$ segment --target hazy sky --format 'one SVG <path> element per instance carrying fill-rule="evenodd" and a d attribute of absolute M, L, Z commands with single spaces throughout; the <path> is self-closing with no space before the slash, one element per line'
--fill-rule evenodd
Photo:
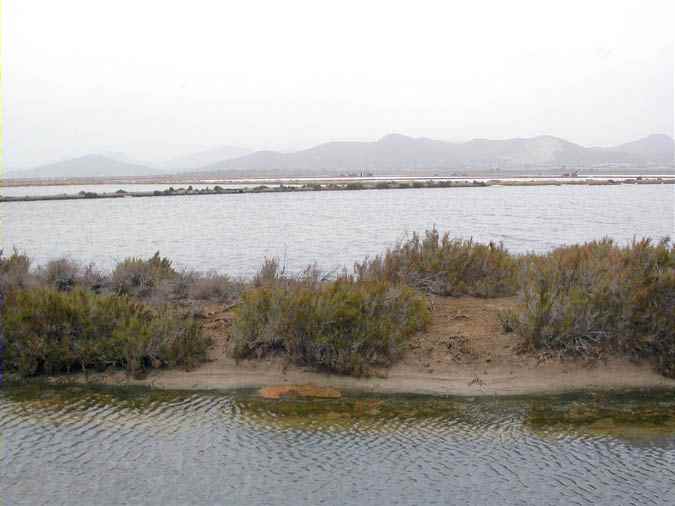
<path fill-rule="evenodd" d="M 390 132 L 452 140 L 480 137 L 499 138 L 550 134 L 588 145 L 611 145 L 654 133 L 673 133 L 673 1 L 616 1 L 389 1 L 123 0 L 4 0 L 2 7 L 3 146 L 6 167 L 19 167 L 92 152 L 121 151 L 140 159 L 160 159 L 224 143 L 255 148 L 291 148 L 336 139 L 374 139 Z"/>

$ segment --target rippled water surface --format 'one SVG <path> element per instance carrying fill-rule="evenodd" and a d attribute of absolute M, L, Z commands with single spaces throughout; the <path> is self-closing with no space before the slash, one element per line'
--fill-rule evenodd
<path fill-rule="evenodd" d="M 243 393 L 222 394 L 74 389 L 21 388 L 0 390 L 0 500 L 9 505 L 66 504 L 147 504 L 170 505 L 199 504 L 363 504 L 673 504 L 675 500 L 675 418 L 673 395 L 660 394 L 653 398 L 581 398 L 475 400 L 366 398 L 340 401 L 261 401 Z"/>
<path fill-rule="evenodd" d="M 251 275 L 266 256 L 280 256 L 293 271 L 315 262 L 326 271 L 349 265 L 367 255 L 374 255 L 401 238 L 403 234 L 436 226 L 458 237 L 502 241 L 514 252 L 543 251 L 556 246 L 609 236 L 623 242 L 642 236 L 661 237 L 674 234 L 675 185 L 622 185 L 615 186 L 501 187 L 223 195 L 97 200 L 0 203 L 2 230 L 1 247 L 8 251 L 14 246 L 28 253 L 39 263 L 64 255 L 108 269 L 126 256 L 151 256 L 157 249 L 181 266 L 202 270 L 213 269 L 236 275 Z"/>

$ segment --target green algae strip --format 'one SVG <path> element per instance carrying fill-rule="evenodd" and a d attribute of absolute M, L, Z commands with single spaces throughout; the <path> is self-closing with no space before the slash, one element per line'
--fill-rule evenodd
<path fill-rule="evenodd" d="M 52 386 L 37 383 L 19 386 L 6 386 L 0 389 L 0 403 L 4 399 L 20 404 L 23 412 L 67 410 L 78 412 L 94 407 L 112 407 L 140 413 L 152 411 L 163 404 L 174 405 L 201 397 L 231 401 L 232 412 L 224 413 L 213 412 L 207 416 L 234 416 L 261 429 L 348 430 L 357 425 L 384 432 L 388 430 L 388 421 L 405 422 L 410 431 L 415 429 L 416 424 L 430 419 L 438 423 L 462 423 L 464 427 L 485 427 L 485 421 L 510 419 L 518 423 L 528 433 L 544 438 L 555 438 L 567 435 L 598 437 L 611 437 L 627 440 L 646 440 L 675 436 L 675 392 L 671 390 L 658 390 L 597 393 L 588 392 L 548 396 L 522 396 L 487 398 L 479 397 L 439 397 L 416 395 L 371 395 L 350 393 L 340 398 L 309 399 L 305 398 L 263 399 L 252 389 L 225 392 L 207 391 L 176 391 L 137 387 L 89 386 L 64 385 Z M 204 419 L 204 414 L 195 414 L 195 421 Z"/>
<path fill-rule="evenodd" d="M 58 407 L 79 402 L 78 406 L 87 407 L 95 405 L 103 405 L 137 409 L 141 410 L 159 402 L 174 402 L 206 393 L 197 391 L 175 391 L 149 388 L 145 386 L 131 386 L 83 385 L 68 384 L 60 385 L 48 385 L 44 382 L 37 381 L 28 383 L 10 385 L 0 388 L 0 401 L 4 398 L 13 402 L 30 404 L 39 403 L 43 406 L 51 405 Z"/>
<path fill-rule="evenodd" d="M 663 391 L 638 392 L 630 391 L 611 394 L 589 394 L 558 399 L 558 402 L 548 402 L 544 399 L 530 400 L 524 425 L 533 432 L 539 435 L 581 434 L 593 436 L 610 436 L 628 439 L 647 439 L 675 435 L 675 391 Z"/>

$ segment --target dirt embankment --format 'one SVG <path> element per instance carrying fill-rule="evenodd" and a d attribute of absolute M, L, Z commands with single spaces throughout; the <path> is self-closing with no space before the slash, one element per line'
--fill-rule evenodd
<path fill-rule="evenodd" d="M 90 381 L 101 383 L 148 385 L 160 388 L 179 389 L 223 389 L 280 386 L 290 391 L 298 390 L 297 384 L 378 393 L 404 393 L 450 395 L 508 395 L 588 390 L 651 388 L 675 388 L 675 381 L 660 376 L 649 363 L 633 363 L 625 359 L 614 359 L 592 363 L 581 361 L 550 359 L 542 361 L 540 357 L 520 352 L 521 340 L 516 334 L 503 332 L 497 318 L 499 310 L 515 306 L 515 298 L 492 299 L 431 297 L 433 320 L 429 329 L 413 338 L 409 349 L 400 361 L 389 369 L 376 371 L 370 378 L 355 378 L 317 372 L 291 365 L 281 358 L 235 362 L 228 354 L 231 313 L 221 306 L 209 305 L 203 311 L 205 330 L 215 341 L 209 361 L 193 371 L 171 370 L 152 371 L 144 380 L 128 379 L 124 373 L 91 376 Z"/>

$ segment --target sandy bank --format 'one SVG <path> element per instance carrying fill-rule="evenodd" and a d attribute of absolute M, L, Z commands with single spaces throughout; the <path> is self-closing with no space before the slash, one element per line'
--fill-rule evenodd
<path fill-rule="evenodd" d="M 259 388 L 277 385 L 300 385 L 305 384 L 374 393 L 401 393 L 478 396 L 560 393 L 570 391 L 657 388 L 675 388 L 675 381 L 659 375 L 649 363 L 633 363 L 625 359 L 613 359 L 595 362 L 550 359 L 543 361 L 534 355 L 518 353 L 520 341 L 516 334 L 503 332 L 497 320 L 497 311 L 515 305 L 514 298 L 489 299 L 432 297 L 433 322 L 429 330 L 415 337 L 409 350 L 397 364 L 368 378 L 356 378 L 312 371 L 287 364 L 282 358 L 237 363 L 227 355 L 230 314 L 215 304 L 204 311 L 206 331 L 216 340 L 209 361 L 193 371 L 171 370 L 152 371 L 144 380 L 132 379 L 122 372 L 76 377 L 76 381 L 88 381 L 93 383 L 143 385 L 168 389 L 218 389 Z M 73 381 L 62 377 L 51 381 Z"/>
<path fill-rule="evenodd" d="M 282 363 L 266 362 L 254 364 L 221 364 L 215 368 L 211 363 L 191 372 L 177 371 L 165 371 L 153 373 L 143 380 L 128 379 L 123 373 L 90 376 L 88 381 L 95 384 L 142 385 L 166 389 L 223 390 L 243 388 L 261 388 L 274 385 L 293 384 L 309 384 L 363 392 L 478 396 L 509 395 L 557 393 L 586 390 L 609 390 L 661 388 L 675 388 L 675 381 L 660 376 L 647 364 L 638 365 L 618 360 L 590 367 L 576 363 L 549 363 L 516 368 L 500 366 L 478 367 L 461 366 L 448 370 L 425 372 L 402 366 L 396 366 L 389 370 L 385 377 L 356 378 L 306 371 L 292 367 L 285 370 Z"/>

